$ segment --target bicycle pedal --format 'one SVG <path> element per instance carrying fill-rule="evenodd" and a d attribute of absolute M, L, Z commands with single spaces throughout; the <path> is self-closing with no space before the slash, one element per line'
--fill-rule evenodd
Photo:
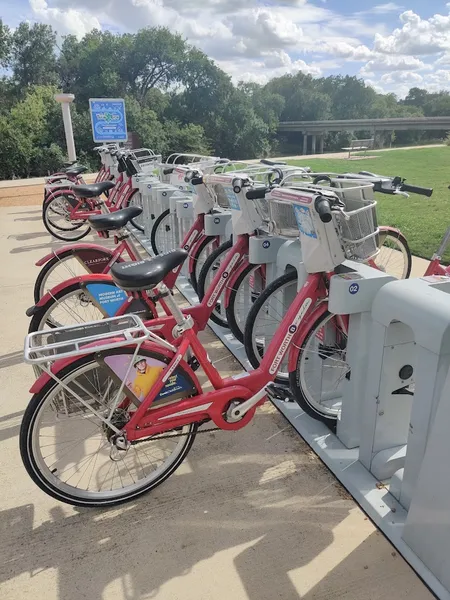
<path fill-rule="evenodd" d="M 282 386 L 278 385 L 272 384 L 266 388 L 267 396 L 272 400 L 277 400 L 285 402 L 293 402 L 295 401 L 291 390 L 287 387 Z"/>
<path fill-rule="evenodd" d="M 199 369 L 200 365 L 200 363 L 196 357 L 194 356 L 187 361 L 187 362 L 194 372 Z"/>

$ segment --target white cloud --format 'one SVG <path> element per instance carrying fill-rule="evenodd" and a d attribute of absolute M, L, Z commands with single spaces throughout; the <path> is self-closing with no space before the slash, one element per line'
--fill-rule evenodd
<path fill-rule="evenodd" d="M 450 89 L 450 82 L 445 70 L 450 63 L 450 15 L 434 15 L 426 19 L 410 9 L 400 13 L 398 27 L 393 28 L 392 21 L 403 8 L 394 1 L 380 3 L 367 10 L 348 16 L 330 8 L 330 3 L 312 4 L 312 0 L 193 0 L 28 0 L 32 20 L 49 23 L 61 34 L 74 33 L 80 38 L 94 28 L 134 32 L 145 26 L 165 26 L 180 33 L 191 43 L 202 49 L 236 80 L 250 80 L 264 82 L 272 77 L 301 70 L 314 76 L 331 73 L 355 73 L 354 66 L 348 67 L 349 62 L 362 64 L 359 73 L 377 89 L 396 91 L 396 85 L 403 88 L 410 82 L 416 85 L 422 77 L 421 85 Z"/>
<path fill-rule="evenodd" d="M 365 65 L 359 72 L 363 75 L 378 72 L 403 71 L 413 71 L 428 68 L 422 61 L 412 56 L 395 56 L 381 55 L 377 55 Z"/>
<path fill-rule="evenodd" d="M 375 35 L 374 49 L 379 52 L 388 54 L 429 55 L 445 50 L 450 50 L 450 15 L 446 16 L 437 14 L 427 19 L 423 19 L 413 11 L 409 10 L 400 15 L 400 20 L 403 26 L 394 30 L 391 35 L 385 36 L 378 34 Z"/>
<path fill-rule="evenodd" d="M 50 8 L 48 4 L 45 0 L 30 0 L 30 6 L 33 12 L 34 16 L 42 22 L 52 25 L 61 35 L 66 34 L 74 34 L 81 39 L 84 35 L 93 29 L 101 29 L 101 25 L 97 18 L 89 13 L 86 13 L 70 8 L 66 10 L 57 8 Z"/>

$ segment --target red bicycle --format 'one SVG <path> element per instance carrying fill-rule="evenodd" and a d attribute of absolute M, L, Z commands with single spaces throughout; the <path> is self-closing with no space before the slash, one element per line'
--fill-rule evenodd
<path fill-rule="evenodd" d="M 289 371 L 296 373 L 304 341 L 319 318 L 326 313 L 329 282 L 337 266 L 345 260 L 349 246 L 355 258 L 357 246 L 362 261 L 377 252 L 377 232 L 373 202 L 361 201 L 359 208 L 343 214 L 346 207 L 335 192 L 314 190 L 283 190 L 282 198 L 271 192 L 272 218 L 287 218 L 287 205 L 291 210 L 290 220 L 299 218 L 300 236 L 309 244 L 307 280 L 293 301 L 266 351 L 261 365 L 251 373 L 224 379 L 210 361 L 196 334 L 194 319 L 179 308 L 162 282 L 183 263 L 188 254 L 180 250 L 136 265 L 116 265 L 113 269 L 117 280 L 124 288 L 140 295 L 151 288 L 166 296 L 165 301 L 175 323 L 176 337 L 170 342 L 161 340 L 134 315 L 89 324 L 33 334 L 26 338 L 26 361 L 42 366 L 45 372 L 32 387 L 33 396 L 25 412 L 20 434 L 21 455 L 29 475 L 42 490 L 61 501 L 80 506 L 107 506 L 130 500 L 156 487 L 179 467 L 189 452 L 201 425 L 208 424 L 220 430 L 239 430 L 250 422 L 258 406 L 281 392 L 272 383 L 285 357 L 289 355 Z M 213 389 L 205 393 L 194 371 L 202 367 Z M 310 221 L 309 237 L 305 235 L 305 213 Z M 347 238 L 352 230 L 354 239 Z"/>
<path fill-rule="evenodd" d="M 136 166 L 133 160 L 123 152 L 117 151 L 118 169 L 119 174 L 115 182 L 109 180 L 85 185 L 72 185 L 59 187 L 51 190 L 43 205 L 43 220 L 45 228 L 55 237 L 64 241 L 75 241 L 83 238 L 90 233 L 89 217 L 106 211 L 111 212 L 129 206 L 138 190 L 134 188 L 132 178 L 137 172 Z M 99 198 L 108 192 L 108 197 L 104 200 Z"/>

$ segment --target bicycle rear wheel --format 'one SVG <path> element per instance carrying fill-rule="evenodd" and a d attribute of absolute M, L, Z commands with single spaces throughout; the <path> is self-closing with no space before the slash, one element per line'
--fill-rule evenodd
<path fill-rule="evenodd" d="M 50 380 L 41 391 L 33 396 L 25 412 L 20 432 L 20 451 L 25 468 L 32 479 L 44 492 L 63 502 L 78 506 L 96 507 L 116 505 L 135 498 L 157 487 L 180 466 L 193 444 L 197 430 L 197 424 L 186 425 L 177 431 L 166 431 L 164 435 L 176 434 L 176 437 L 158 440 L 156 436 L 131 445 L 127 451 L 112 457 L 110 440 L 114 432 L 97 415 L 108 418 L 111 409 L 121 402 L 121 408 L 115 409 L 111 420 L 119 430 L 125 425 L 136 406 L 126 400 L 127 387 L 118 397 L 120 383 L 104 363 L 91 355 L 77 359 L 57 374 L 69 389 L 63 387 L 54 380 Z M 103 353 L 105 361 L 116 356 L 122 361 L 129 361 L 134 355 L 134 348 L 123 348 Z M 155 352 L 141 349 L 138 356 L 155 364 L 167 363 L 167 359 Z M 189 373 L 178 367 L 176 371 L 194 386 Z M 83 399 L 83 404 L 77 396 Z"/>

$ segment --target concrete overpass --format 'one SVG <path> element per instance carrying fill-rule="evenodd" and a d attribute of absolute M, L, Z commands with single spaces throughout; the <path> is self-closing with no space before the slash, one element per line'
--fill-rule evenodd
<path fill-rule="evenodd" d="M 381 132 L 407 130 L 420 130 L 424 131 L 433 130 L 450 130 L 450 116 L 444 116 L 442 117 L 417 117 L 374 119 L 327 120 L 321 121 L 300 121 L 280 122 L 278 128 L 278 133 L 297 132 L 303 133 L 303 154 L 307 154 L 308 140 L 308 135 L 312 136 L 311 150 L 314 155 L 316 151 L 317 138 L 319 142 L 319 153 L 323 152 L 323 142 L 324 134 L 328 132 L 349 131 L 370 131 L 375 139 L 377 133 Z"/>

